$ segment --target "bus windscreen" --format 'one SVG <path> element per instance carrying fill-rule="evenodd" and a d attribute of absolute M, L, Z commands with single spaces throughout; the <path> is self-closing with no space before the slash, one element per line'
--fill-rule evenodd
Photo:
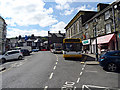
<path fill-rule="evenodd" d="M 65 43 L 64 46 L 64 50 L 67 51 L 81 51 L 82 49 L 81 43 Z"/>

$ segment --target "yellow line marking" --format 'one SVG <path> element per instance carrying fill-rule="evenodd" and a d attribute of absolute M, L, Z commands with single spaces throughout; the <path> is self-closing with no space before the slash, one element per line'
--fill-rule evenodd
<path fill-rule="evenodd" d="M 0 74 L 2 74 L 2 73 L 10 70 L 11 69 L 13 68 L 8 68 L 8 69 L 1 71 Z"/>

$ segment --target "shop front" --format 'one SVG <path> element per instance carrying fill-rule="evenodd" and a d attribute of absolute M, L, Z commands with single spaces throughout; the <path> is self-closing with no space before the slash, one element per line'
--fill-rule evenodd
<path fill-rule="evenodd" d="M 83 47 L 84 48 L 82 48 L 85 53 L 91 53 L 91 50 L 90 39 L 86 40 L 84 40 L 82 41 Z"/>
<path fill-rule="evenodd" d="M 120 50 L 120 31 L 118 34 L 118 50 Z"/>
<path fill-rule="evenodd" d="M 98 54 L 100 54 L 105 51 L 114 50 L 116 50 L 116 41 L 115 34 L 108 34 L 110 35 L 100 36 L 102 37 L 97 37 L 97 41 L 98 49 L 97 47 L 98 51 Z M 96 53 L 96 46 L 95 48 L 96 44 L 96 40 L 94 38 L 94 41 L 92 43 L 92 52 L 95 53 Z"/>

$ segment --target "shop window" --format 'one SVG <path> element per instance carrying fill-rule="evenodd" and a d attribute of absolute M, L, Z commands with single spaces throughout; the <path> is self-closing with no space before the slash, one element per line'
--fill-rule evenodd
<path fill-rule="evenodd" d="M 110 23 L 108 24 L 106 24 L 105 28 L 106 26 L 106 34 L 111 33 L 111 27 Z"/>
<path fill-rule="evenodd" d="M 106 44 L 101 44 L 101 49 L 108 49 L 108 43 L 104 43 Z"/>
<path fill-rule="evenodd" d="M 105 20 L 109 19 L 110 17 L 110 11 L 106 11 L 108 12 L 105 12 Z"/>

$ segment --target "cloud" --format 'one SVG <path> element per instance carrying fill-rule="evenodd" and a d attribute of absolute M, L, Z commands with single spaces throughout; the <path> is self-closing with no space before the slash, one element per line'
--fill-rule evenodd
<path fill-rule="evenodd" d="M 70 5 L 69 4 L 75 1 L 73 0 L 55 0 L 56 4 L 57 2 L 56 9 L 60 10 L 69 9 L 70 9 Z"/>
<path fill-rule="evenodd" d="M 7 38 L 15 37 L 21 35 L 22 36 L 34 34 L 36 36 L 47 36 L 48 34 L 48 32 L 47 31 L 34 29 L 30 30 L 22 30 L 15 28 L 8 28 L 7 34 Z"/>
<path fill-rule="evenodd" d="M 75 10 L 81 11 L 79 10 L 90 11 L 96 11 L 98 9 L 89 5 L 84 5 L 80 7 L 75 8 L 77 9 Z"/>
<path fill-rule="evenodd" d="M 62 31 L 60 32 L 65 33 L 65 29 L 64 29 L 66 25 L 62 20 L 61 22 L 60 22 L 56 24 L 51 26 L 50 31 L 53 33 L 58 33 L 58 31 Z"/>
<path fill-rule="evenodd" d="M 1 2 L 0 0 L 1 5 L 0 6 L 0 15 L 4 17 L 5 18 L 11 18 L 6 20 L 6 21 L 8 25 L 15 26 L 13 25 L 17 24 L 21 26 L 35 25 L 37 24 L 41 26 L 41 27 L 45 27 L 53 24 L 57 22 L 58 22 L 54 16 L 52 15 L 53 11 L 53 9 L 51 8 L 47 8 L 49 9 L 44 8 L 45 4 L 42 0 L 2 0 Z"/>
<path fill-rule="evenodd" d="M 42 0 L 45 2 L 57 2 L 62 4 L 63 2 L 63 4 L 67 2 L 98 2 L 102 3 L 109 2 L 120 1 L 120 0 Z"/>
<path fill-rule="evenodd" d="M 59 13 L 62 15 L 71 15 L 73 13 L 74 9 L 73 7 L 71 10 L 65 10 L 64 13 Z"/>

